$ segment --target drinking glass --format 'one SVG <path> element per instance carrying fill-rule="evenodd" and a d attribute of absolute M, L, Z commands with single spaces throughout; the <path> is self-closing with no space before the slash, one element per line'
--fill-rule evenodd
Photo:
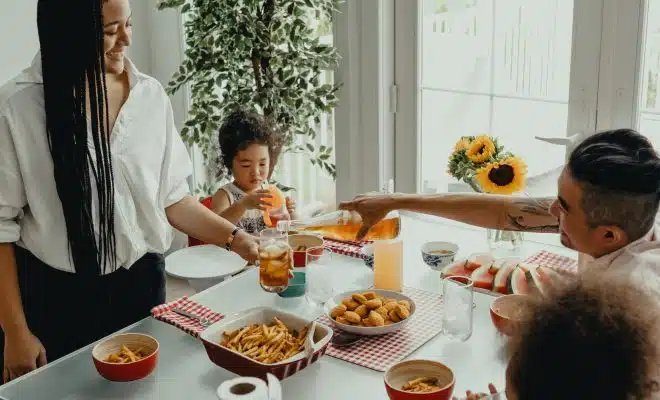
<path fill-rule="evenodd" d="M 403 242 L 400 238 L 391 240 L 378 240 L 373 242 L 374 264 L 374 287 L 377 289 L 401 292 L 403 288 Z"/>
<path fill-rule="evenodd" d="M 464 341 L 468 340 L 472 336 L 473 316 L 473 283 L 472 279 L 461 276 L 448 276 L 443 281 L 443 290 L 444 308 L 442 320 L 442 326 L 443 334 L 453 340 Z"/>
<path fill-rule="evenodd" d="M 306 248 L 306 291 L 305 296 L 308 302 L 316 307 L 322 307 L 334 294 L 334 285 L 332 271 L 332 261 L 331 252 L 325 251 L 322 246 Z"/>
<path fill-rule="evenodd" d="M 269 217 L 271 221 L 271 226 L 276 227 L 277 227 L 279 221 L 285 220 L 289 220 L 290 218 L 285 205 L 282 205 L 281 207 L 270 209 L 268 212 Z"/>
<path fill-rule="evenodd" d="M 278 231 L 277 229 L 270 228 L 264 230 L 260 233 L 259 252 L 260 285 L 266 291 L 274 293 L 281 293 L 288 287 L 289 277 L 289 272 L 293 264 L 293 257 L 292 250 L 288 242 L 288 237 L 286 233 Z"/>

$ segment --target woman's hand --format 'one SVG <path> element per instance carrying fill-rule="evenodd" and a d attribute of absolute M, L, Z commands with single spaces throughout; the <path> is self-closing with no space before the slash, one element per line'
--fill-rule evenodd
<path fill-rule="evenodd" d="M 248 210 L 253 209 L 262 210 L 262 211 L 272 205 L 267 199 L 272 199 L 272 195 L 270 194 L 269 190 L 259 189 L 252 192 L 246 194 L 239 202 Z"/>
<path fill-rule="evenodd" d="M 258 239 L 254 236 L 249 234 L 242 230 L 239 230 L 233 240 L 231 244 L 231 250 L 239 255 L 250 264 L 255 264 L 259 256 L 258 247 Z"/>
<path fill-rule="evenodd" d="M 489 397 L 497 394 L 497 390 L 493 384 L 492 383 L 488 385 L 489 390 L 489 394 L 483 392 L 479 393 L 474 393 L 470 391 L 466 391 L 466 396 L 465 400 L 476 400 Z M 456 397 L 453 397 L 453 400 L 460 400 Z"/>
<path fill-rule="evenodd" d="M 45 349 L 39 340 L 27 329 L 16 334 L 5 334 L 4 353 L 3 382 L 5 383 L 15 379 L 41 366 L 46 365 L 47 361 Z"/>
<path fill-rule="evenodd" d="M 362 225 L 357 235 L 356 240 L 360 241 L 364 238 L 370 229 L 376 224 L 386 217 L 389 212 L 392 211 L 392 195 L 364 195 L 357 197 L 351 201 L 343 202 L 339 205 L 339 209 L 344 210 L 357 212 L 362 217 Z"/>

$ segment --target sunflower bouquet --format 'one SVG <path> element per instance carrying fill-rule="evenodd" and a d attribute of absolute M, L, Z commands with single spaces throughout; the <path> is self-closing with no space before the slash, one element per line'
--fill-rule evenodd
<path fill-rule="evenodd" d="M 511 195 L 524 189 L 526 180 L 527 166 L 522 160 L 511 153 L 504 150 L 503 146 L 498 143 L 497 139 L 486 135 L 480 136 L 464 136 L 457 142 L 449 159 L 448 172 L 451 176 L 468 184 L 477 192 Z"/>

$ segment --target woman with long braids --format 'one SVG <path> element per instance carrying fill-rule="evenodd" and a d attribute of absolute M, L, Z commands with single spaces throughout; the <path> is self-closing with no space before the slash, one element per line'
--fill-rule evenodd
<path fill-rule="evenodd" d="M 257 258 L 257 240 L 204 207 L 189 194 L 187 179 L 191 172 L 189 156 L 176 130 L 168 97 L 156 80 L 139 72 L 123 53 L 131 42 L 131 12 L 128 0 L 39 0 L 37 18 L 41 51 L 30 67 L 0 90 L 0 294 L 0 342 L 3 381 L 8 381 L 148 316 L 151 308 L 164 301 L 164 253 L 171 244 L 175 228 L 187 234 L 232 250 L 251 262 Z"/>

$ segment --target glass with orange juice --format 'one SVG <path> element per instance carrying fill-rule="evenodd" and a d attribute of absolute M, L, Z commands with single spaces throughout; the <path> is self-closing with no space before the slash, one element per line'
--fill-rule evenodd
<path fill-rule="evenodd" d="M 278 189 L 276 185 L 263 182 L 262 187 L 263 190 L 268 190 L 271 197 L 269 200 L 270 205 L 264 211 L 264 221 L 268 227 L 276 227 L 279 221 L 284 219 L 288 219 L 288 213 L 286 207 L 286 199 L 282 192 Z"/>
<path fill-rule="evenodd" d="M 400 239 L 395 239 L 391 240 L 382 240 L 373 242 L 374 264 L 374 287 L 377 289 L 401 292 L 403 288 L 403 241 Z"/>
<path fill-rule="evenodd" d="M 272 228 L 263 230 L 260 234 L 259 249 L 259 274 L 261 287 L 266 291 L 274 293 L 281 293 L 288 287 L 289 279 L 289 272 L 293 267 L 293 252 L 288 242 L 288 237 L 286 233 L 280 232 Z"/>

